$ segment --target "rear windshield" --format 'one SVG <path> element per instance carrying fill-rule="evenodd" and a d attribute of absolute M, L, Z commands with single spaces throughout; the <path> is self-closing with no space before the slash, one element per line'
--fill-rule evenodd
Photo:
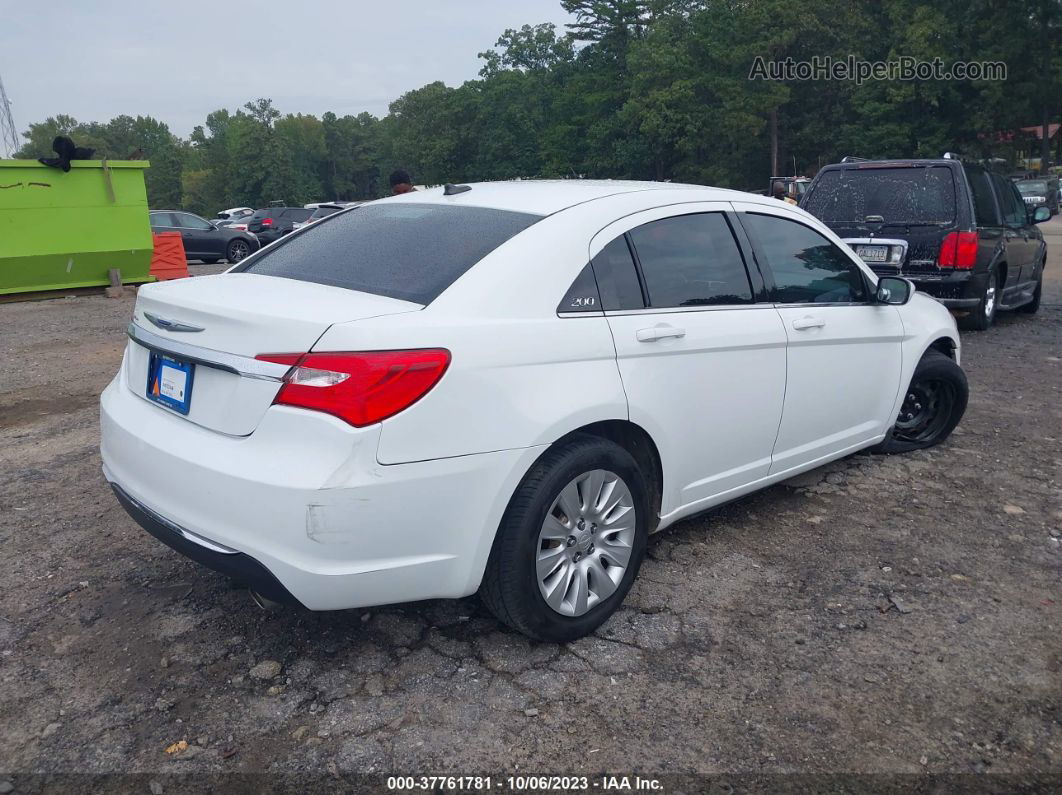
<path fill-rule="evenodd" d="M 1046 181 L 1030 181 L 1026 182 L 1020 182 L 1016 183 L 1018 190 L 1024 194 L 1039 194 L 1046 193 L 1047 189 L 1047 185 Z"/>
<path fill-rule="evenodd" d="M 956 195 L 951 169 L 945 166 L 841 169 L 824 172 L 806 200 L 805 209 L 828 224 L 865 223 L 867 216 L 881 216 L 885 224 L 937 224 L 954 222 L 956 215 Z"/>
<path fill-rule="evenodd" d="M 248 261 L 247 265 L 235 270 L 325 284 L 423 304 L 430 303 L 478 261 L 506 241 L 538 221 L 542 216 L 493 209 L 405 203 L 370 204 L 322 220 Z"/>

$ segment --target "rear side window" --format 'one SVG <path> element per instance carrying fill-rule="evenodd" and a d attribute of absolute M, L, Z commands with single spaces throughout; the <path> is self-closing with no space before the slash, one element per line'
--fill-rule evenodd
<path fill-rule="evenodd" d="M 311 225 L 304 233 L 292 236 L 236 270 L 313 282 L 424 304 L 431 302 L 472 266 L 504 242 L 540 220 L 541 216 L 493 209 L 405 203 L 369 204 L 350 212 L 337 214 Z"/>
<path fill-rule="evenodd" d="M 975 210 L 977 226 L 999 226 L 999 220 L 988 173 L 981 169 L 966 169 L 966 175 L 973 195 Z"/>
<path fill-rule="evenodd" d="M 557 307 L 558 313 L 585 313 L 589 312 L 600 313 L 602 308 L 597 285 L 591 265 L 587 264 L 582 270 L 569 289 Z"/>
<path fill-rule="evenodd" d="M 644 308 L 644 301 L 641 287 L 634 261 L 625 236 L 621 236 L 616 238 L 603 248 L 592 260 L 593 271 L 601 293 L 602 308 L 606 310 L 623 310 Z"/>
<path fill-rule="evenodd" d="M 802 206 L 827 224 L 863 224 L 869 216 L 880 216 L 886 225 L 927 224 L 951 223 L 956 219 L 956 203 L 954 179 L 948 166 L 923 167 L 871 167 L 836 169 L 823 172 Z"/>
<path fill-rule="evenodd" d="M 302 222 L 308 219 L 314 212 L 312 209 L 300 208 L 290 208 L 284 212 L 284 217 L 293 222 Z"/>
<path fill-rule="evenodd" d="M 1024 226 L 1027 222 L 1027 216 L 1024 201 L 1018 193 L 1013 182 L 993 173 L 992 180 L 996 186 L 1004 221 L 1008 226 L 1015 227 Z"/>
<path fill-rule="evenodd" d="M 335 207 L 320 207 L 313 211 L 310 217 L 316 220 L 323 218 L 340 211 L 343 208 Z"/>
<path fill-rule="evenodd" d="M 172 219 L 172 215 L 170 213 L 158 212 L 150 213 L 150 225 L 160 227 L 172 227 L 175 225 Z"/>
<path fill-rule="evenodd" d="M 775 285 L 773 300 L 782 304 L 805 303 L 848 303 L 865 301 L 867 297 L 866 285 L 860 270 L 837 246 L 817 232 L 802 224 L 773 216 L 748 213 L 743 215 L 743 221 L 758 244 L 757 257 L 761 250 L 766 257 Z"/>
<path fill-rule="evenodd" d="M 647 223 L 631 231 L 630 235 L 644 278 L 651 307 L 680 307 L 752 303 L 751 287 L 739 249 L 727 222 L 721 213 L 704 213 L 672 217 Z"/>

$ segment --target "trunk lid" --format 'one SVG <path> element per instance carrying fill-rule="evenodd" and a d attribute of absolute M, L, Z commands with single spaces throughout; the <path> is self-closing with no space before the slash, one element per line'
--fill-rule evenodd
<path fill-rule="evenodd" d="M 377 295 L 313 283 L 249 273 L 232 273 L 145 285 L 140 290 L 134 312 L 135 335 L 142 341 L 130 340 L 124 366 L 128 389 L 148 401 L 150 347 L 175 359 L 194 362 L 187 415 L 176 414 L 206 428 L 232 435 L 250 435 L 271 403 L 281 385 L 273 372 L 263 377 L 250 374 L 260 353 L 307 353 L 330 325 L 373 317 L 417 311 L 423 305 Z"/>

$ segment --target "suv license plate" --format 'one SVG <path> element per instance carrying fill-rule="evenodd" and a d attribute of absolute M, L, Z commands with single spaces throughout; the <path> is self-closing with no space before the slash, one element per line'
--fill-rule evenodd
<path fill-rule="evenodd" d="M 147 398 L 186 416 L 189 412 L 195 365 L 189 362 L 182 362 L 155 352 L 150 352 L 146 393 Z"/>
<path fill-rule="evenodd" d="M 855 250 L 857 255 L 866 263 L 885 263 L 888 259 L 889 247 L 885 245 L 857 245 Z"/>

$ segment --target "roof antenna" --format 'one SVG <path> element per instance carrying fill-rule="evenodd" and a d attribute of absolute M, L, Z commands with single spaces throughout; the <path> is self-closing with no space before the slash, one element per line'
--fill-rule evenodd
<path fill-rule="evenodd" d="M 457 185 L 449 183 L 444 184 L 444 195 L 454 195 L 469 191 L 471 190 L 471 186 L 467 185 Z"/>

